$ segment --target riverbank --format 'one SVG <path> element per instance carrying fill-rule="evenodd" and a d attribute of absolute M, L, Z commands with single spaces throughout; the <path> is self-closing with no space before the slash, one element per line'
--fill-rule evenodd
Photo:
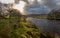
<path fill-rule="evenodd" d="M 24 19 L 27 19 L 23 16 L 18 17 L 14 16 L 14 18 L 10 17 L 12 18 L 4 18 L 0 19 L 1 20 L 0 23 L 0 37 L 2 38 L 20 38 L 18 37 L 23 38 L 51 38 L 49 37 L 53 38 L 55 37 L 51 34 L 36 27 L 34 23 L 30 22 L 29 22 Z M 4 36 L 5 37 L 3 37 L 3 36 Z"/>
<path fill-rule="evenodd" d="M 44 31 L 37 27 L 36 24 L 32 23 L 33 22 L 26 21 L 26 18 L 28 17 L 23 16 L 18 13 L 18 11 L 14 10 L 9 12 L 12 13 L 6 16 L 4 15 L 1 16 L 0 21 L 0 38 L 55 38 L 55 36 L 54 35 L 49 33 L 49 32 Z M 9 17 L 8 18 L 8 16 L 9 16 Z"/>
<path fill-rule="evenodd" d="M 44 19 L 40 19 L 36 18 L 28 17 L 26 20 L 33 23 L 39 28 L 47 32 L 51 32 L 50 33 L 52 32 L 53 35 L 53 33 L 56 34 L 60 35 L 60 21 L 56 20 L 52 20 Z"/>

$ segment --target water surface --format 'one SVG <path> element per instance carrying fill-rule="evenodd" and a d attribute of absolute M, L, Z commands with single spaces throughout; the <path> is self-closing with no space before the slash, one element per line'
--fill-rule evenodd
<path fill-rule="evenodd" d="M 30 17 L 29 16 L 26 20 L 31 22 L 35 24 L 38 28 L 42 28 L 41 29 L 46 31 L 58 33 L 60 36 L 60 21 L 56 20 L 51 20 L 43 19 L 39 19 Z"/>

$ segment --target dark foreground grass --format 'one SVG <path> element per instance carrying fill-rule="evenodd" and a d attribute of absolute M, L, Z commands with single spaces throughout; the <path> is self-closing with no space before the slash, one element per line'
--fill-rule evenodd
<path fill-rule="evenodd" d="M 3 18 L 0 18 L 0 38 L 39 38 L 40 37 L 40 33 L 38 29 L 36 28 L 34 27 L 36 26 L 31 26 L 34 25 L 29 22 L 24 21 L 24 18 L 22 17 L 18 17 L 20 18 L 16 17 L 5 18 L 1 17 Z"/>

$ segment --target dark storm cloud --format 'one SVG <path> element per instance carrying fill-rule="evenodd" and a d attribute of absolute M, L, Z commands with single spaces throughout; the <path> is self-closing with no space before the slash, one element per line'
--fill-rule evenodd
<path fill-rule="evenodd" d="M 20 0 L 15 0 L 15 3 L 18 4 Z"/>
<path fill-rule="evenodd" d="M 49 7 L 50 8 L 55 8 L 56 6 L 56 0 L 42 0 L 42 4 L 43 4 Z"/>

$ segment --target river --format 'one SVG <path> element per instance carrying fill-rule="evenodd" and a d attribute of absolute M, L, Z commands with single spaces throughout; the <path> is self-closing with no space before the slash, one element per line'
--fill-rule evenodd
<path fill-rule="evenodd" d="M 40 19 L 29 17 L 25 19 L 27 20 L 25 21 L 28 21 L 34 23 L 37 27 L 41 29 L 49 32 L 53 32 L 59 34 L 60 36 L 60 21 L 56 20 L 50 20 L 44 19 Z"/>

